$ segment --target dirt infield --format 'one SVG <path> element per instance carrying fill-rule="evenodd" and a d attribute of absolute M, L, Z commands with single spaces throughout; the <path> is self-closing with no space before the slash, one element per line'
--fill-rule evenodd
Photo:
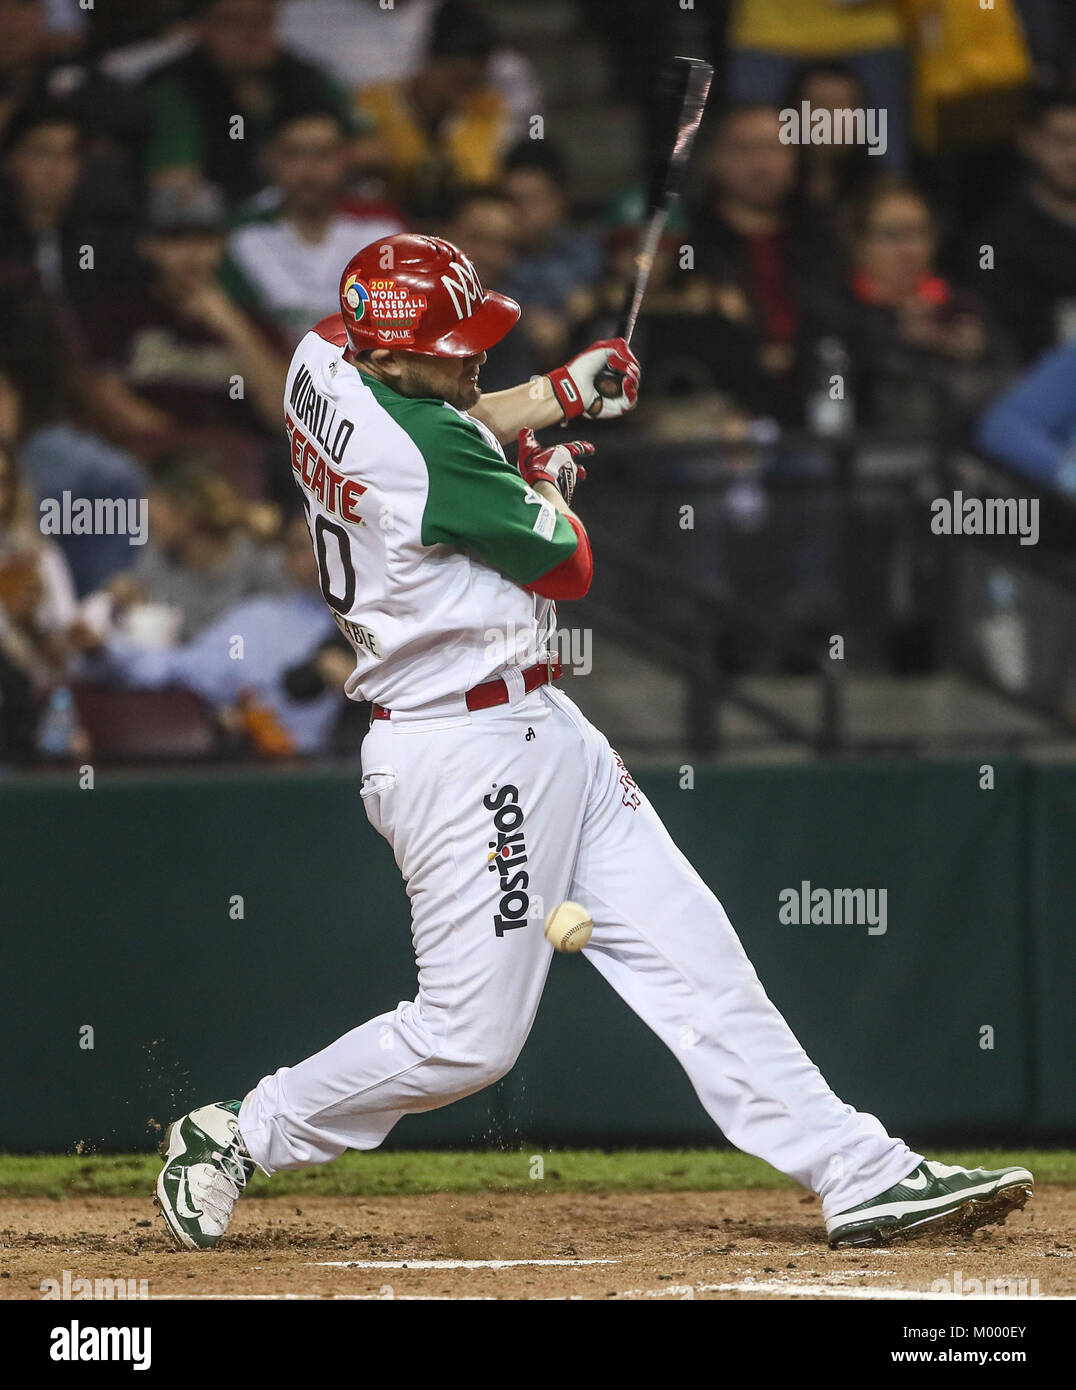
<path fill-rule="evenodd" d="M 825 1244 L 815 1199 L 788 1190 L 670 1193 L 433 1195 L 377 1198 L 249 1198 L 240 1203 L 224 1248 L 199 1254 L 174 1251 L 151 1203 L 121 1197 L 0 1200 L 0 1298 L 42 1298 L 42 1280 L 83 1279 L 146 1280 L 149 1298 L 266 1297 L 365 1298 L 878 1298 L 942 1296 L 931 1284 L 942 1279 L 957 1297 L 981 1291 L 971 1280 L 1014 1281 L 993 1289 L 1047 1296 L 1076 1296 L 1076 1188 L 1042 1185 L 1027 1209 L 966 1239 L 936 1237 L 885 1249 L 831 1253 Z"/>

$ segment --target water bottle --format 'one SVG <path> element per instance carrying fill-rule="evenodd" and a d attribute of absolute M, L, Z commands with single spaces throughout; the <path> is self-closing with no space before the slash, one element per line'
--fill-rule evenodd
<path fill-rule="evenodd" d="M 77 727 L 77 723 L 71 691 L 67 687 L 59 686 L 51 691 L 47 706 L 39 724 L 37 736 L 37 747 L 42 756 L 49 759 L 62 759 L 71 756 Z"/>
<path fill-rule="evenodd" d="M 986 611 L 979 622 L 979 637 L 982 654 L 989 673 L 1002 688 L 1013 693 L 1025 692 L 1030 688 L 1032 660 L 1029 636 L 1020 601 L 1022 597 L 1017 577 L 1007 571 L 998 569 L 989 573 L 986 585 Z"/>
<path fill-rule="evenodd" d="M 844 435 L 852 429 L 854 422 L 854 404 L 849 387 L 850 358 L 842 342 L 835 337 L 824 337 L 815 345 L 815 378 L 806 404 L 808 424 L 813 433 L 826 438 Z"/>

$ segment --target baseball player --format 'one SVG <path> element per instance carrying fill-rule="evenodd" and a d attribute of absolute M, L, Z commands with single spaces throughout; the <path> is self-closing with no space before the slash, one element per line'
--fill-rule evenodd
<path fill-rule="evenodd" d="M 1003 1219 L 1031 1196 L 1032 1176 L 1026 1169 L 970 1170 L 927 1160 L 834 1094 L 765 993 L 721 905 L 677 848 L 617 754 L 556 684 L 562 671 L 550 648 L 555 602 L 584 596 L 593 570 L 587 531 L 571 505 L 590 444 L 539 445 L 531 431 L 582 416 L 616 419 L 635 405 L 640 368 L 624 341 L 600 342 L 537 381 L 483 398 L 478 381 L 486 352 L 518 322 L 519 305 L 483 287 L 469 258 L 444 240 L 405 233 L 375 242 L 353 257 L 341 279 L 341 313 L 309 331 L 295 352 L 286 383 L 285 423 L 327 604 L 356 656 L 346 695 L 372 703 L 371 727 L 362 747 L 362 797 L 370 823 L 390 843 L 410 897 L 418 980 L 417 997 L 357 1027 L 310 1058 L 263 1078 L 242 1100 L 204 1105 L 170 1126 L 155 1195 L 176 1243 L 192 1250 L 216 1246 L 251 1173 L 304 1168 L 380 1144 L 401 1116 L 442 1106 L 497 1081 L 513 1066 L 535 1018 L 553 951 L 543 932 L 543 914 L 567 898 L 585 904 L 595 923 L 586 957 L 677 1056 L 708 1113 L 726 1138 L 819 1194 L 831 1245 L 868 1244 L 949 1224 L 969 1229 Z M 617 374 L 619 394 L 599 394 L 594 378 L 607 367 Z M 519 468 L 507 462 L 501 445 L 519 436 Z"/>

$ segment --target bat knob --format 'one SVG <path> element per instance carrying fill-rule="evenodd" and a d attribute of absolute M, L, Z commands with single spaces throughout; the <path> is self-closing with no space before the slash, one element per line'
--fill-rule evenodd
<path fill-rule="evenodd" d="M 607 398 L 614 398 L 620 395 L 623 389 L 624 373 L 618 372 L 607 366 L 600 369 L 594 379 L 596 388 L 600 396 Z"/>

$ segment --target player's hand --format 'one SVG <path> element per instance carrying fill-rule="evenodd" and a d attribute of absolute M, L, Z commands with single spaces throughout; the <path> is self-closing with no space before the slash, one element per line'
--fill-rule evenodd
<path fill-rule="evenodd" d="M 585 478 L 586 470 L 578 460 L 594 452 L 594 445 L 587 441 L 575 441 L 550 447 L 541 446 L 530 427 L 521 430 L 518 438 L 519 470 L 525 481 L 532 487 L 537 482 L 545 481 L 555 487 L 570 507 L 577 482 Z"/>
<path fill-rule="evenodd" d="M 623 338 L 596 342 L 565 365 L 548 373 L 554 394 L 564 413 L 565 421 L 586 413 L 592 417 L 615 418 L 633 409 L 637 401 L 640 375 L 640 364 Z"/>

